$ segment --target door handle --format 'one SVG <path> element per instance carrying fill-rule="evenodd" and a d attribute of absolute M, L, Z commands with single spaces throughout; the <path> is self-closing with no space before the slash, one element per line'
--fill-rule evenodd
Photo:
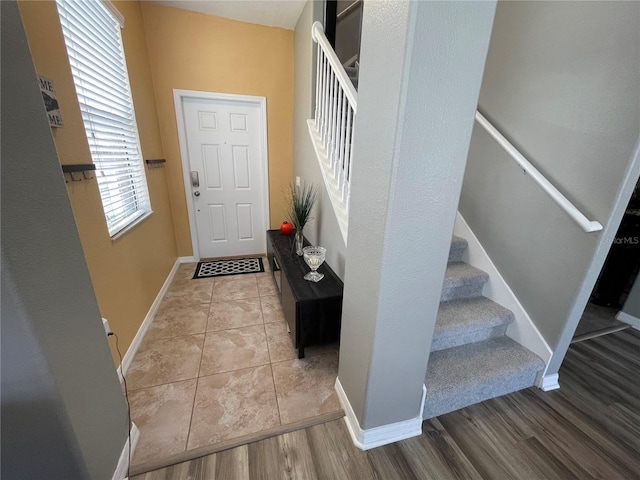
<path fill-rule="evenodd" d="M 192 171 L 190 172 L 191 178 L 191 182 L 193 187 L 198 187 L 200 186 L 199 182 L 199 178 L 198 171 Z"/>

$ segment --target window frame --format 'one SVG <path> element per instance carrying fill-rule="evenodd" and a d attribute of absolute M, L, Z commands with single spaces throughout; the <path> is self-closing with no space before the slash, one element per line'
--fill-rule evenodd
<path fill-rule="evenodd" d="M 115 240 L 153 213 L 141 146 L 122 33 L 124 18 L 114 5 L 106 0 L 95 1 L 98 11 L 86 11 L 80 2 L 73 0 L 56 0 L 57 7 L 77 99 L 92 160 L 96 167 L 96 175 L 103 212 L 109 236 Z M 115 56 L 116 62 L 102 59 L 98 47 Z M 107 38 L 100 37 L 102 28 L 107 28 Z M 107 159 L 100 157 L 106 153 L 112 158 Z M 87 84 L 88 76 L 93 76 L 92 81 Z M 95 102 L 101 103 L 105 107 L 97 106 Z M 84 26 L 87 30 L 79 31 Z M 117 45 L 109 40 L 116 40 Z M 105 120 L 106 116 L 114 119 Z M 121 135 L 122 141 L 116 138 Z M 112 25 L 114 30 L 109 32 Z"/>

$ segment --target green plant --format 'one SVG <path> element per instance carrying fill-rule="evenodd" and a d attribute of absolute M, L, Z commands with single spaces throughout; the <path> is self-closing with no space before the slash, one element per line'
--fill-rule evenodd
<path fill-rule="evenodd" d="M 318 195 L 318 190 L 314 184 L 303 183 L 300 187 L 291 185 L 289 189 L 290 202 L 288 202 L 288 216 L 289 220 L 297 229 L 301 231 L 307 223 L 313 219 L 311 214 Z"/>

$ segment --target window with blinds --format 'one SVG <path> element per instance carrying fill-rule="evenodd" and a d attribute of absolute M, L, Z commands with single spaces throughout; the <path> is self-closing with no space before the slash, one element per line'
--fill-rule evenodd
<path fill-rule="evenodd" d="M 59 14 L 84 125 L 91 152 L 109 233 L 112 237 L 132 223 L 151 211 L 149 197 L 141 154 L 121 35 L 121 17 L 111 4 L 100 1 L 56 0 Z"/>

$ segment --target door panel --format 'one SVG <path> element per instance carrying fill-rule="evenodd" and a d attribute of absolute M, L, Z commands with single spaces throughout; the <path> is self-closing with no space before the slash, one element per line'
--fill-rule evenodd
<path fill-rule="evenodd" d="M 216 242 L 227 241 L 225 214 L 225 209 L 224 205 L 208 205 L 209 221 L 210 242 Z"/>
<path fill-rule="evenodd" d="M 232 148 L 232 152 L 234 172 L 235 186 L 236 189 L 251 189 L 250 175 L 249 152 L 248 146 L 242 146 L 234 145 Z"/>
<path fill-rule="evenodd" d="M 190 170 L 197 172 L 200 182 L 199 186 L 191 185 L 191 191 L 187 192 L 194 207 L 199 253 L 202 258 L 262 253 L 265 249 L 263 235 L 267 228 L 265 198 L 266 186 L 261 135 L 262 124 L 259 106 L 251 103 L 203 99 L 183 98 L 182 103 Z"/>
<path fill-rule="evenodd" d="M 253 222 L 252 206 L 249 204 L 238 204 L 236 211 L 237 215 L 238 233 L 238 237 L 241 241 L 252 240 L 254 239 L 254 235 L 252 226 Z"/>
<path fill-rule="evenodd" d="M 220 145 L 202 145 L 203 153 L 203 166 L 205 173 L 204 177 L 205 179 L 205 187 L 208 189 L 222 189 L 222 176 L 220 154 Z"/>

